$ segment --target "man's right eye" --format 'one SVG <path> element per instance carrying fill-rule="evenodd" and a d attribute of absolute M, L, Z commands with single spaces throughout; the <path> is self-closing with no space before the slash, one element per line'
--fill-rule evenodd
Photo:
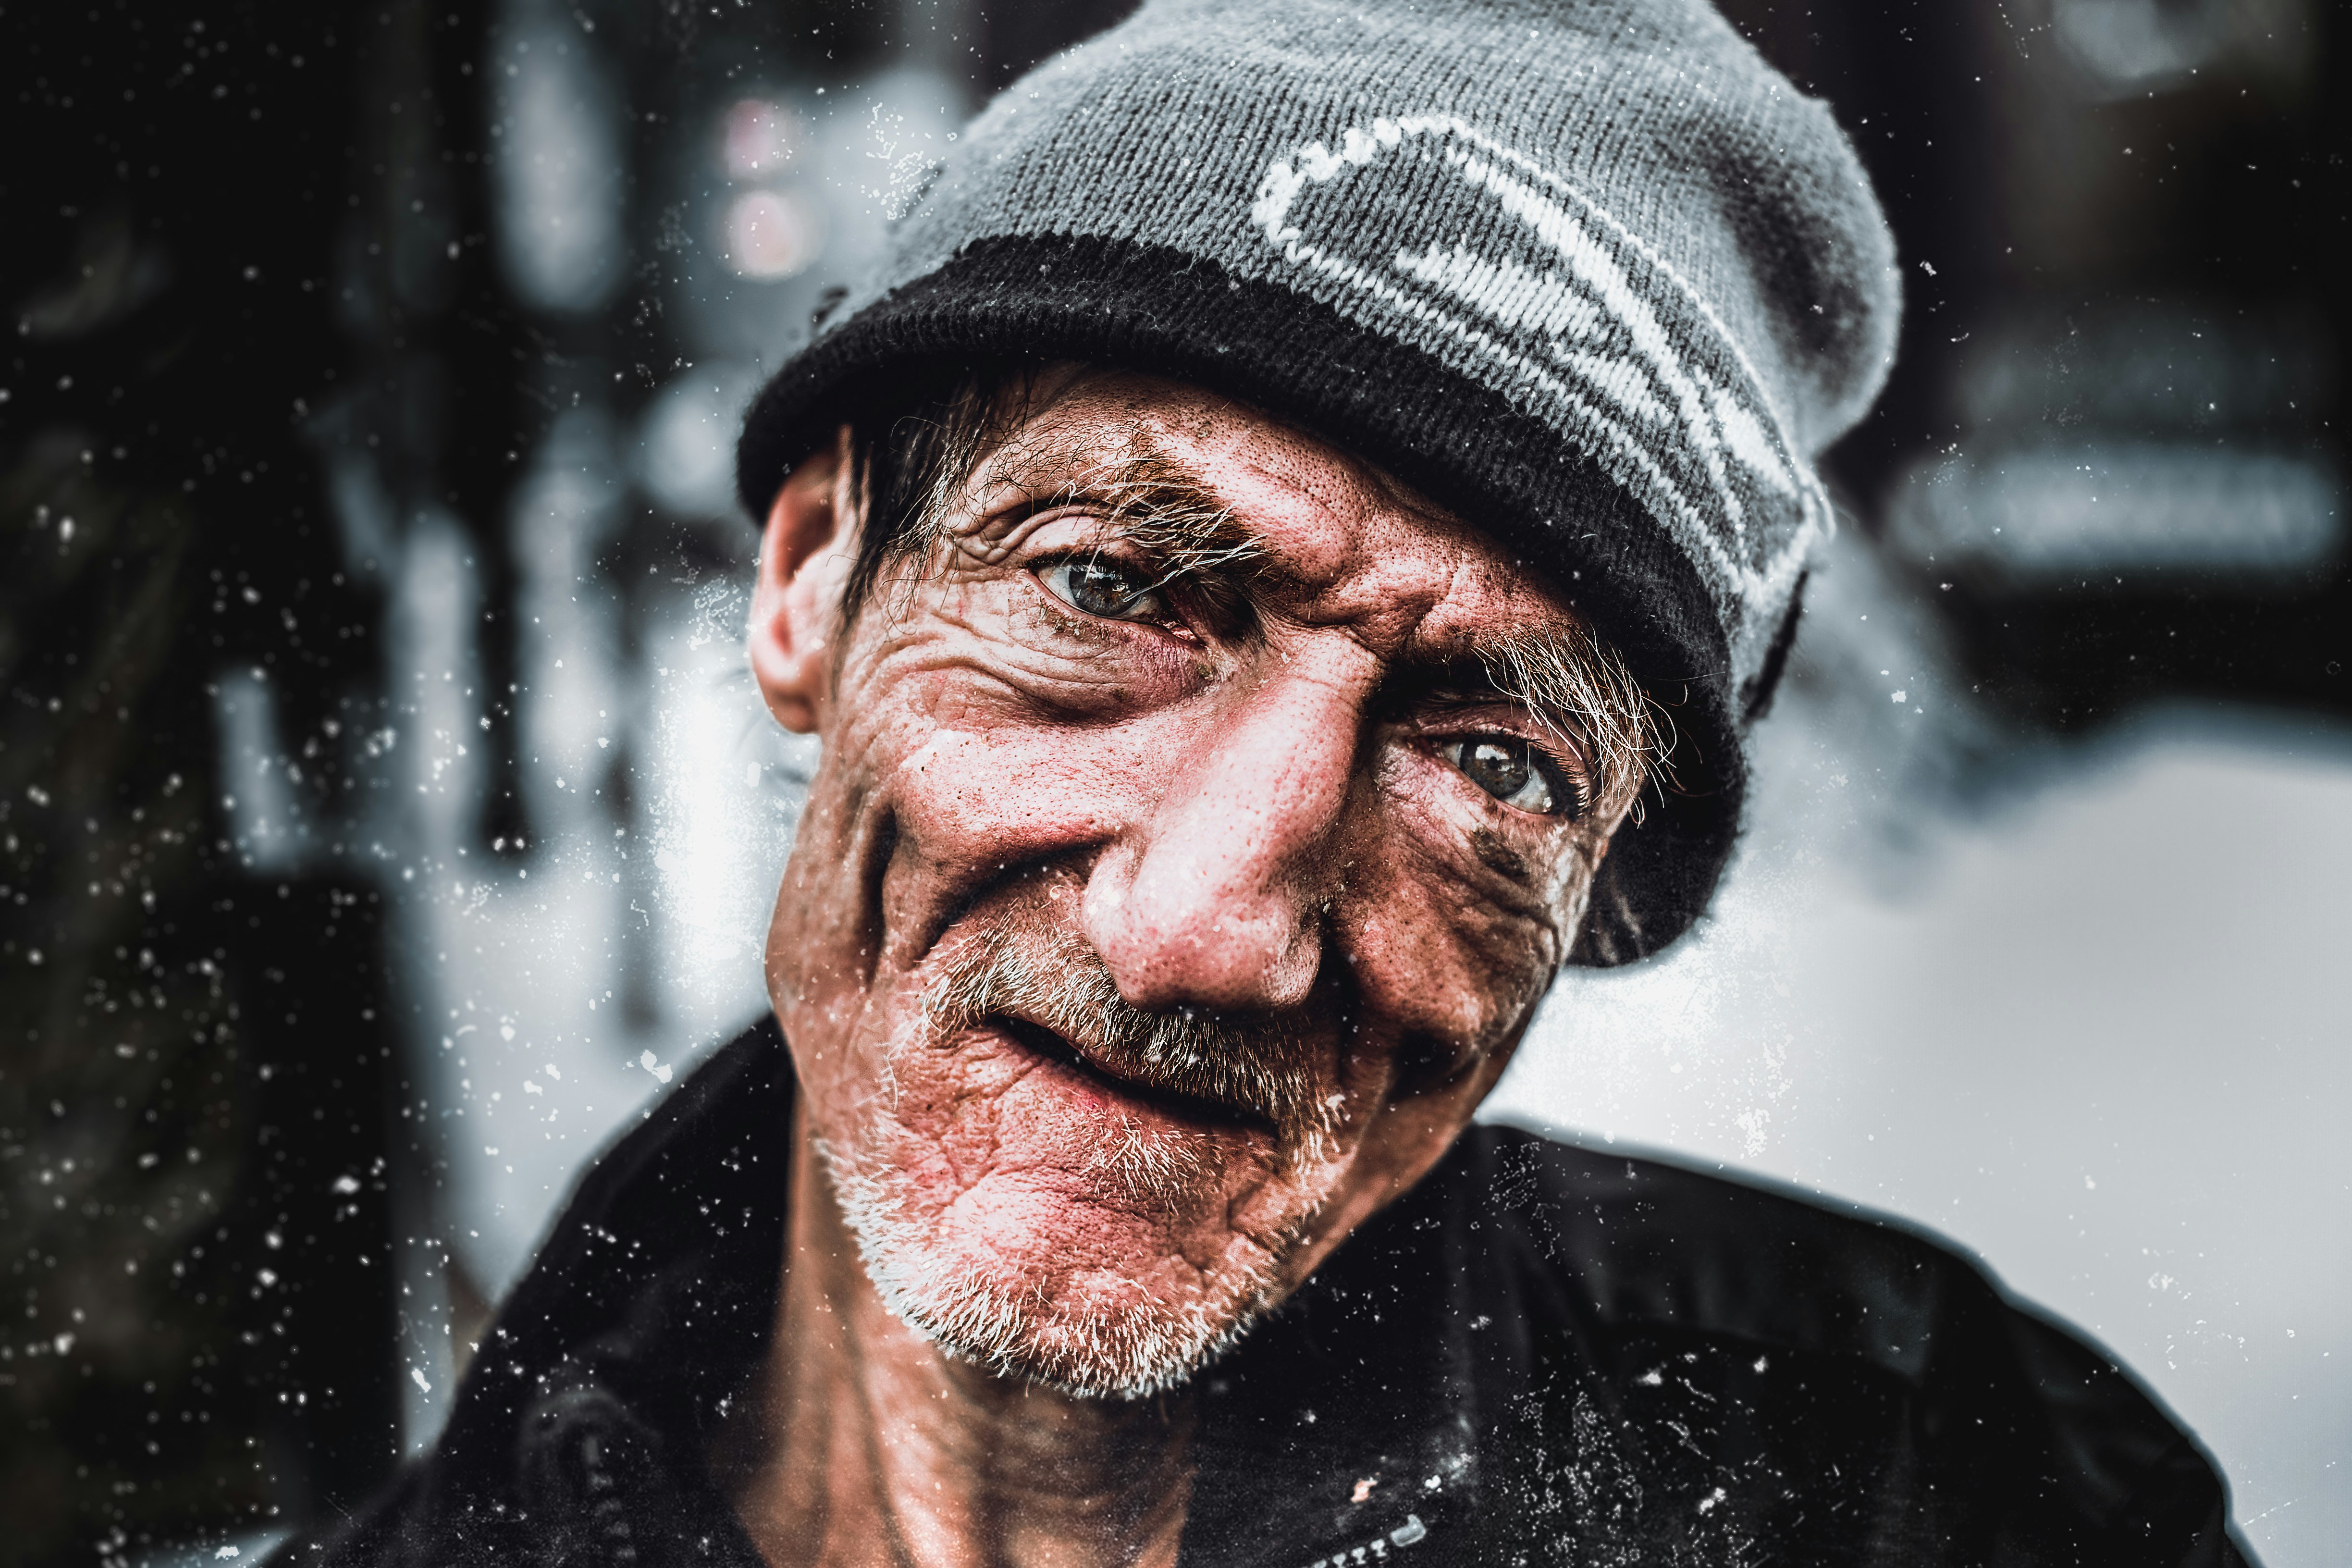
<path fill-rule="evenodd" d="M 1049 565 L 1037 574 L 1052 595 L 1086 615 L 1106 619 L 1133 621 L 1164 618 L 1170 612 L 1160 592 L 1117 564 L 1096 559 L 1074 559 Z"/>
<path fill-rule="evenodd" d="M 1555 788 L 1556 767 L 1541 758 L 1535 746 L 1521 739 L 1497 735 L 1448 742 L 1439 750 L 1483 790 L 1505 805 L 1538 816 L 1557 816 L 1574 802 L 1566 788 Z"/>

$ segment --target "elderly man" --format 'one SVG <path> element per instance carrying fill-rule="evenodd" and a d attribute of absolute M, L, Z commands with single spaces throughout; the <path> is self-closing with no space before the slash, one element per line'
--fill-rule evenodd
<path fill-rule="evenodd" d="M 1823 109 L 1794 94 L 1698 0 L 1444 5 L 1153 0 L 1130 23 L 1032 75 L 982 115 L 897 221 L 890 263 L 828 313 L 750 414 L 740 487 L 764 529 L 749 652 L 771 712 L 824 747 L 766 948 L 775 1016 L 725 1050 L 599 1164 L 483 1344 L 440 1445 L 371 1510 L 294 1556 L 343 1563 L 2234 1563 L 2221 1486 L 2195 1447 L 2113 1364 L 1917 1235 L 1713 1178 L 1469 1124 L 1561 964 L 1632 961 L 1670 942 L 1703 910 L 1739 820 L 1744 731 L 1765 707 L 1793 625 L 1808 547 L 1830 523 L 1811 458 L 1863 413 L 1891 355 L 1892 247 L 1857 164 Z"/>

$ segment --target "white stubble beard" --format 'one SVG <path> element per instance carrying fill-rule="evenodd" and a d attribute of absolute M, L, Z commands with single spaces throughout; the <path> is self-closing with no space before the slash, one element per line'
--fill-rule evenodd
<path fill-rule="evenodd" d="M 952 1356 L 993 1373 L 1088 1398 L 1139 1399 L 1179 1387 L 1242 1339 L 1281 1295 L 1280 1265 L 1297 1243 L 1297 1227 L 1270 1243 L 1225 1247 L 1197 1294 L 1181 1302 L 1139 1286 L 1121 1308 L 1066 1304 L 1042 1280 L 1071 1281 L 1063 1258 L 1037 1258 L 1037 1280 L 1018 1283 L 1002 1278 L 1003 1251 L 971 1258 L 943 1232 L 942 1215 L 925 1203 L 916 1173 L 936 1145 L 896 1119 L 887 1089 L 866 1101 L 863 1123 L 837 1141 L 816 1136 L 813 1144 L 859 1249 L 866 1275 L 891 1313 Z M 1120 1140 L 1098 1145 L 1086 1159 L 1085 1174 L 1111 1187 L 1129 1207 L 1155 1202 L 1174 1208 L 1223 1176 L 1224 1156 L 1198 1134 L 1142 1127 L 1129 1121 Z M 897 1064 L 912 1053 L 946 1048 L 942 1036 L 961 1031 L 970 1011 L 940 1000 L 940 993 L 975 983 L 966 975 L 944 980 L 887 1047 L 884 1081 L 895 1081 Z M 1330 1127 L 1318 1124 L 1285 1145 L 1282 1174 L 1295 1181 L 1336 1158 Z M 1071 987 L 1063 1000 L 1078 1003 L 1084 984 Z M 1016 962 L 1000 942 L 995 962 Z"/>

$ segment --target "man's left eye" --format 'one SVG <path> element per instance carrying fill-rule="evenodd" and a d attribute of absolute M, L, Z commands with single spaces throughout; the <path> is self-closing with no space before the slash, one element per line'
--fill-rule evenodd
<path fill-rule="evenodd" d="M 1563 809 L 1564 789 L 1555 788 L 1552 765 L 1528 742 L 1507 737 L 1486 736 L 1450 742 L 1440 747 L 1441 752 L 1481 788 L 1503 804 L 1536 815 L 1556 815 Z"/>
<path fill-rule="evenodd" d="M 1039 572 L 1039 578 L 1055 596 L 1088 616 L 1115 620 L 1138 620 L 1162 617 L 1168 611 L 1161 595 L 1150 584 L 1118 565 L 1098 560 L 1076 559 L 1055 563 Z"/>

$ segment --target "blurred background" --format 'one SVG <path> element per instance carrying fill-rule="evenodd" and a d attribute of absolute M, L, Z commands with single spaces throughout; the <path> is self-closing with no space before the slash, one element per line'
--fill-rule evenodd
<path fill-rule="evenodd" d="M 9 12 L 0 410 L 0 1500 L 5 1561 L 152 1564 L 247 1553 L 365 1493 L 433 1437 L 472 1343 L 586 1159 L 761 1005 L 757 945 L 813 754 L 767 723 L 739 661 L 753 536 L 730 495 L 734 424 L 831 281 L 858 268 L 898 198 L 983 95 L 1128 6 L 1047 0 L 526 0 L 91 5 Z M 2352 1561 L 2352 683 L 2340 383 L 2348 328 L 2345 18 L 2320 0 L 1729 0 L 1731 19 L 1799 84 L 1829 99 L 1872 171 L 1900 238 L 1909 316 L 1889 393 L 1830 464 L 1846 522 L 1816 573 L 1789 684 L 1765 732 L 1754 825 L 1713 918 L 1662 962 L 1561 983 L 1488 1113 L 1783 1182 L 1931 1226 L 2123 1355 L 2222 1460 L 2244 1534 L 2273 1568 Z"/>

